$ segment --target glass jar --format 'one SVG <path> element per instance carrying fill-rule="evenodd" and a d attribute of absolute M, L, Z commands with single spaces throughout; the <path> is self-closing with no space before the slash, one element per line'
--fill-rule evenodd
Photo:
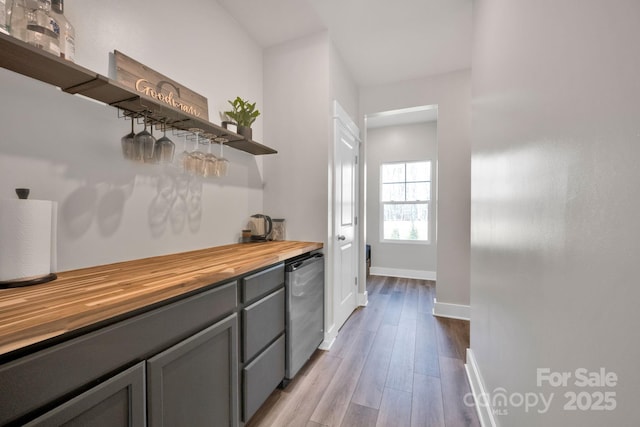
<path fill-rule="evenodd" d="M 52 0 L 51 9 L 52 10 L 51 15 L 57 22 L 59 26 L 59 37 L 60 57 L 73 62 L 75 61 L 75 29 L 71 23 L 68 20 L 64 14 L 64 4 L 63 0 Z"/>
<path fill-rule="evenodd" d="M 7 6 L 7 0 L 0 0 L 0 32 L 7 34 L 9 34 L 9 28 L 8 19 L 9 12 L 8 7 L 9 9 L 11 5 L 9 0 L 9 4 Z"/>
<path fill-rule="evenodd" d="M 281 241 L 286 239 L 286 234 L 285 219 L 272 219 L 272 223 L 273 225 L 271 237 L 273 241 Z"/>
<path fill-rule="evenodd" d="M 59 38 L 60 40 L 60 27 L 57 21 L 51 15 L 51 2 L 48 0 L 25 0 L 24 3 L 25 8 L 24 12 L 26 24 L 25 41 L 30 44 L 46 51 L 56 56 L 60 56 Z"/>

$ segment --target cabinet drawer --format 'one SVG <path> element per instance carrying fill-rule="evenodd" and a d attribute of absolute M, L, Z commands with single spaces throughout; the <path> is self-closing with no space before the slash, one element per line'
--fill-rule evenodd
<path fill-rule="evenodd" d="M 285 292 L 283 287 L 281 289 L 251 305 L 242 310 L 243 330 L 243 362 L 249 361 L 252 358 L 269 343 L 284 331 L 285 325 Z"/>
<path fill-rule="evenodd" d="M 284 378 L 285 360 L 285 337 L 283 335 L 263 352 L 251 363 L 243 369 L 243 421 L 248 421 L 251 417 Z"/>
<path fill-rule="evenodd" d="M 146 358 L 209 326 L 237 308 L 237 283 L 232 282 L 183 299 L 148 312 L 114 324 L 0 366 L 0 396 L 11 396 L 11 399 L 0 399 L 0 425 L 14 421 L 64 396 L 72 394 L 92 381 L 105 377 L 134 361 Z"/>
<path fill-rule="evenodd" d="M 248 302 L 264 295 L 265 295 L 284 284 L 284 264 L 281 263 L 275 266 L 243 278 L 241 286 L 242 296 L 242 302 Z"/>

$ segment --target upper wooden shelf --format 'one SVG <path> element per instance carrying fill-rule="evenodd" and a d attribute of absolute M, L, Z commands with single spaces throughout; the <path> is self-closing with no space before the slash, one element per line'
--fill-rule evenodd
<path fill-rule="evenodd" d="M 276 154 L 276 150 L 251 140 L 247 140 L 239 135 L 211 122 L 191 116 L 170 108 L 143 94 L 137 93 L 108 78 L 76 64 L 62 59 L 10 36 L 0 33 L 0 66 L 9 70 L 61 88 L 65 92 L 72 94 L 79 94 L 118 108 L 132 114 L 143 115 L 154 121 L 164 123 L 173 128 L 187 131 L 194 128 L 202 129 L 204 133 L 209 133 L 227 139 L 226 145 L 239 150 L 255 155 Z"/>

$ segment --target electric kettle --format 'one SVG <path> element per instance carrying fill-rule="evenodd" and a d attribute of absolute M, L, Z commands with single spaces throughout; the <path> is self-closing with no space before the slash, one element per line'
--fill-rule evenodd
<path fill-rule="evenodd" d="M 272 230 L 272 220 L 269 216 L 260 214 L 255 214 L 250 217 L 251 241 L 264 241 L 268 240 L 271 234 Z"/>

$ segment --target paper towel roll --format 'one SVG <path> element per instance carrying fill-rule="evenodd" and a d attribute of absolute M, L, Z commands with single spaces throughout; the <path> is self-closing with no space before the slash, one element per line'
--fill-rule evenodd
<path fill-rule="evenodd" d="M 55 246 L 56 216 L 54 212 L 56 204 L 52 201 L 34 200 L 1 200 L 0 205 L 0 282 L 14 282 L 40 278 L 54 272 L 52 264 L 55 260 Z"/>

